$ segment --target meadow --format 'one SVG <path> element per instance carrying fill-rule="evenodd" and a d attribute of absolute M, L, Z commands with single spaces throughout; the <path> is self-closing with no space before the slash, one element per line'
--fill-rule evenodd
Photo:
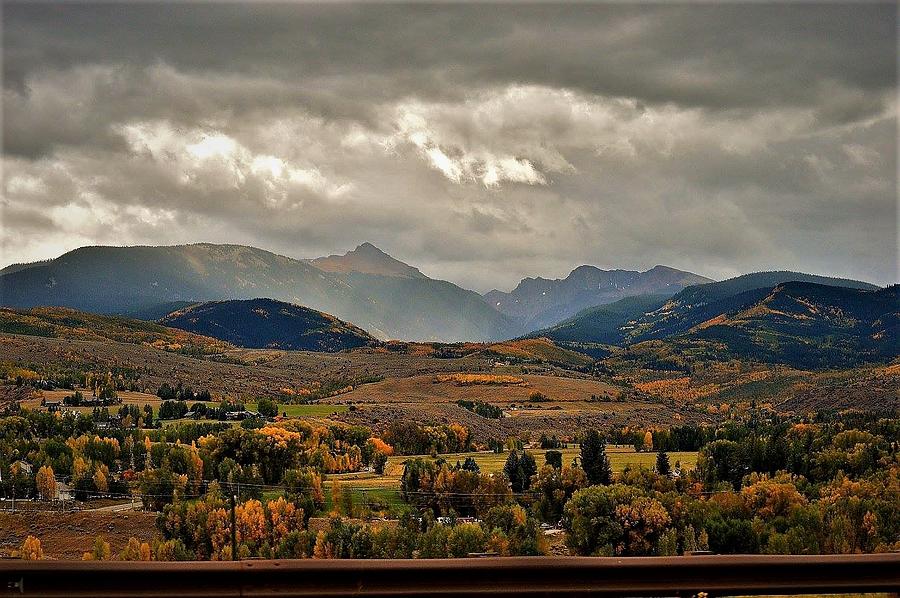
<path fill-rule="evenodd" d="M 352 489 L 356 500 L 376 497 L 392 504 L 399 499 L 399 489 L 405 461 L 417 458 L 431 459 L 429 455 L 390 456 L 383 476 L 368 472 L 329 475 L 326 481 L 326 488 L 330 488 L 332 482 L 339 481 L 345 488 Z M 626 466 L 652 468 L 656 461 L 656 452 L 637 452 L 631 447 L 609 445 L 607 451 L 613 472 L 621 472 Z M 450 464 L 463 463 L 467 457 L 473 457 L 483 473 L 494 473 L 502 471 L 509 453 L 477 452 L 443 454 L 438 456 Z M 679 462 L 683 470 L 693 469 L 696 464 L 697 452 L 669 452 L 669 458 L 672 466 Z M 580 457 L 580 449 L 576 446 L 560 449 L 563 454 L 563 463 L 569 466 L 576 457 Z M 545 463 L 544 455 L 547 449 L 526 449 L 534 458 L 539 467 Z"/>

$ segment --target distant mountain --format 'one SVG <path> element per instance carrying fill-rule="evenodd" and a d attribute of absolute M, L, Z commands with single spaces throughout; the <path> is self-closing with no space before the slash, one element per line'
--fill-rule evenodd
<path fill-rule="evenodd" d="M 831 369 L 853 367 L 868 363 L 886 363 L 900 357 L 900 304 L 898 300 L 898 286 L 875 290 L 831 286 L 805 282 L 786 282 L 750 299 L 756 291 L 746 291 L 736 296 L 749 300 L 744 305 L 721 313 L 663 341 L 648 341 L 632 345 L 621 358 L 638 362 L 650 367 L 686 367 L 686 360 L 726 360 L 733 359 L 786 364 L 803 369 Z"/>
<path fill-rule="evenodd" d="M 310 264 L 321 270 L 328 272 L 369 274 L 392 277 L 411 278 L 423 279 L 428 278 L 417 269 L 392 257 L 370 243 L 366 242 L 360 245 L 354 250 L 342 255 L 333 255 L 309 260 Z"/>
<path fill-rule="evenodd" d="M 624 331 L 624 340 L 630 343 L 657 338 L 664 338 L 686 332 L 696 325 L 723 314 L 736 312 L 750 307 L 768 295 L 775 286 L 789 282 L 803 282 L 854 289 L 877 290 L 877 286 L 865 282 L 806 274 L 797 272 L 780 271 L 747 274 L 723 281 L 688 287 L 675 295 L 661 307 L 637 319 L 634 325 L 629 325 Z"/>
<path fill-rule="evenodd" d="M 320 311 L 271 299 L 251 299 L 208 302 L 194 305 L 172 313 L 159 321 L 163 325 L 222 340 L 235 345 L 247 348 L 266 348 L 334 352 L 365 346 L 375 346 L 378 341 L 362 329 Z"/>
<path fill-rule="evenodd" d="M 615 302 L 588 308 L 554 326 L 533 332 L 527 336 L 534 338 L 545 337 L 557 342 L 592 343 L 619 345 L 625 336 L 624 326 L 638 318 L 661 307 L 668 299 L 669 295 L 639 295 L 622 299 Z"/>
<path fill-rule="evenodd" d="M 586 308 L 614 302 L 629 296 L 662 294 L 671 296 L 688 286 L 709 283 L 712 279 L 664 266 L 657 266 L 645 272 L 622 270 L 603 270 L 587 264 L 575 269 L 564 279 L 524 278 L 511 293 L 493 290 L 484 295 L 485 300 L 499 312 L 522 321 L 527 330 L 534 330 L 548 327 L 560 322 Z"/>
<path fill-rule="evenodd" d="M 378 337 L 412 340 L 489 341 L 510 338 L 521 330 L 513 321 L 485 304 L 479 295 L 450 283 L 421 276 L 397 276 L 396 259 L 391 275 L 366 273 L 325 271 L 306 261 L 293 259 L 252 247 L 233 245 L 198 244 L 160 247 L 83 247 L 46 262 L 16 268 L 0 276 L 0 304 L 13 307 L 64 306 L 91 312 L 109 314 L 148 314 L 154 318 L 174 302 L 194 302 L 268 297 L 313 308 L 357 324 Z M 377 249 L 360 246 L 348 263 L 371 263 Z M 381 263 L 393 259 L 382 253 Z"/>

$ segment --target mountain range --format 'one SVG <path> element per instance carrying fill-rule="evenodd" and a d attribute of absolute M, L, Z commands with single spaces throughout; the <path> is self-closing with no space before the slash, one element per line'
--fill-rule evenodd
<path fill-rule="evenodd" d="M 509 293 L 493 290 L 484 295 L 485 300 L 501 313 L 522 322 L 525 330 L 534 330 L 554 325 L 586 308 L 615 302 L 626 297 L 644 295 L 672 295 L 691 285 L 701 285 L 713 281 L 708 278 L 665 266 L 657 266 L 645 272 L 625 270 L 603 270 L 594 266 L 584 265 L 575 269 L 564 279 L 525 278 Z"/>
<path fill-rule="evenodd" d="M 511 338 L 557 322 L 585 307 L 611 302 L 626 296 L 653 293 L 671 295 L 688 285 L 709 282 L 708 278 L 662 266 L 643 272 L 619 270 L 606 271 L 590 266 L 579 266 L 565 280 L 525 279 L 510 293 L 492 291 L 484 297 L 446 281 L 429 278 L 418 269 L 389 255 L 367 242 L 344 254 L 303 260 L 290 258 L 252 247 L 201 243 L 181 246 L 81 247 L 57 258 L 31 264 L 14 264 L 0 271 L 0 303 L 10 307 L 64 306 L 91 312 L 154 320 L 198 302 L 267 297 L 325 312 L 362 327 L 377 338 L 429 341 L 493 341 Z"/>
<path fill-rule="evenodd" d="M 296 260 L 249 246 L 204 244 L 157 247 L 82 247 L 52 260 L 10 267 L 0 273 L 0 304 L 11 307 L 64 306 L 95 313 L 123 315 L 154 320 L 189 303 L 267 297 L 323 311 L 355 324 L 381 339 L 396 338 L 410 340 L 479 341 L 509 338 L 522 332 L 517 323 L 488 306 L 480 295 L 444 281 L 429 278 L 366 243 L 343 256 L 333 256 L 317 261 Z"/>
<path fill-rule="evenodd" d="M 761 272 L 719 282 L 661 265 L 644 272 L 580 267 L 563 279 L 524 278 L 510 294 L 495 290 L 483 296 L 445 281 L 432 279 L 367 242 L 345 254 L 306 260 L 293 259 L 247 246 L 203 244 L 162 247 L 85 247 L 44 262 L 14 265 L 0 271 L 0 304 L 11 307 L 61 306 L 98 314 L 122 315 L 152 321 L 238 346 L 334 351 L 377 343 L 377 339 L 488 342 L 519 337 L 542 338 L 598 358 L 609 353 L 612 345 L 627 348 L 625 354 L 633 357 L 667 353 L 790 363 L 804 368 L 890 360 L 897 356 L 897 287 L 882 289 L 868 283 L 790 272 Z M 46 328 L 32 313 L 9 324 L 13 329 Z"/>
<path fill-rule="evenodd" d="M 887 362 L 900 356 L 897 336 L 900 317 L 896 285 L 882 289 L 864 282 L 823 277 L 793 272 L 765 272 L 746 275 L 720 282 L 690 287 L 669 298 L 651 295 L 627 298 L 614 303 L 587 309 L 556 325 L 531 333 L 532 337 L 545 337 L 564 346 L 602 344 L 628 347 L 624 358 L 665 367 L 682 361 L 685 356 L 715 360 L 739 359 L 787 364 L 803 368 L 847 367 L 870 362 Z"/>
<path fill-rule="evenodd" d="M 545 336 L 557 341 L 564 341 L 622 345 L 653 339 L 661 339 L 687 332 L 693 327 L 718 316 L 748 308 L 765 297 L 778 285 L 789 282 L 800 282 L 853 289 L 875 290 L 880 287 L 863 282 L 812 275 L 797 272 L 782 271 L 747 274 L 723 281 L 688 287 L 670 297 L 665 295 L 644 295 L 626 298 L 613 303 L 588 308 L 555 325 L 532 332 L 529 336 Z"/>
<path fill-rule="evenodd" d="M 786 282 L 759 294 L 745 292 L 717 315 L 691 327 L 687 331 L 670 335 L 663 339 L 631 343 L 620 357 L 653 368 L 669 369 L 687 366 L 688 361 L 720 361 L 737 360 L 784 364 L 803 369 L 839 369 L 877 363 L 888 363 L 900 357 L 898 285 L 875 290 L 831 286 L 805 282 Z"/>

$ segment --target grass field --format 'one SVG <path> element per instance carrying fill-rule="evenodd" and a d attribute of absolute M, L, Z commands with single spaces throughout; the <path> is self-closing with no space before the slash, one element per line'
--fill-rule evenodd
<path fill-rule="evenodd" d="M 147 404 L 151 405 L 156 412 L 162 400 L 155 395 L 145 393 L 130 391 L 118 391 L 118 395 L 124 405 L 135 405 L 142 407 Z M 54 390 L 47 390 L 41 391 L 41 396 L 24 401 L 22 405 L 31 408 L 40 408 L 41 398 L 47 401 L 57 401 L 62 402 L 66 396 L 72 395 L 75 391 L 63 389 L 58 389 Z M 93 407 L 66 407 L 67 410 L 71 410 L 89 413 L 93 411 Z M 82 388 L 79 389 L 86 398 L 91 399 L 91 390 Z M 109 407 L 110 411 L 118 410 L 119 405 L 114 405 Z"/>
<path fill-rule="evenodd" d="M 608 446 L 607 451 L 613 471 L 620 472 L 628 465 L 652 468 L 656 461 L 656 453 L 650 452 L 636 452 L 630 447 L 620 447 Z M 468 457 L 473 457 L 478 464 L 482 472 L 491 473 L 501 471 L 508 457 L 508 453 L 479 452 L 439 455 L 449 463 L 454 465 L 458 459 L 461 463 Z M 681 463 L 682 468 L 692 469 L 696 462 L 697 452 L 671 452 L 668 457 L 673 465 L 677 462 Z M 389 458 L 385 472 L 387 476 L 401 476 L 403 469 L 403 462 L 414 457 L 406 456 L 394 456 Z M 571 448 L 559 449 L 563 454 L 563 464 L 571 464 L 574 457 L 580 457 L 580 448 Z M 534 458 L 539 466 L 543 465 L 545 449 L 527 449 Z"/>
<path fill-rule="evenodd" d="M 369 472 L 329 475 L 325 488 L 330 489 L 330 481 L 339 480 L 345 487 L 353 488 L 358 492 L 365 488 L 368 492 L 390 493 L 385 496 L 393 496 L 399 488 L 400 480 L 406 460 L 417 456 L 391 456 L 388 461 L 384 475 L 380 476 Z M 607 451 L 614 472 L 621 472 L 627 465 L 651 468 L 655 465 L 656 453 L 650 452 L 636 452 L 630 447 L 608 446 Z M 439 455 L 454 466 L 457 460 L 462 462 L 468 457 L 473 457 L 483 473 L 501 472 L 509 453 L 472 452 Z M 682 469 L 691 469 L 696 465 L 697 452 L 669 452 L 670 464 L 680 462 Z M 559 449 L 563 454 L 563 464 L 570 464 L 574 458 L 580 454 L 577 448 Z M 528 449 L 540 467 L 544 462 L 545 449 Z M 431 458 L 427 455 L 418 455 L 423 458 Z"/>
<path fill-rule="evenodd" d="M 588 401 L 592 395 L 613 397 L 620 392 L 620 388 L 595 380 L 532 375 L 514 376 L 523 383 L 510 385 L 494 384 L 457 384 L 451 380 L 457 376 L 418 376 L 403 378 L 389 378 L 382 381 L 362 386 L 348 393 L 335 397 L 332 401 L 382 404 L 411 403 L 424 407 L 435 404 L 454 403 L 459 399 L 476 400 L 499 404 L 527 403 L 530 395 L 536 390 L 549 397 L 551 404 Z M 616 403 L 608 403 L 609 408 Z"/>

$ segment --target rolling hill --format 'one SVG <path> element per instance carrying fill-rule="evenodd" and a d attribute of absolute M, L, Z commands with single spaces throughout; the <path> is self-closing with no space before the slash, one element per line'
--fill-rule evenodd
<path fill-rule="evenodd" d="M 0 304 L 11 307 L 62 306 L 95 313 L 136 315 L 157 319 L 175 307 L 197 302 L 268 297 L 310 307 L 353 322 L 382 339 L 461 341 L 490 341 L 508 338 L 522 331 L 518 324 L 485 304 L 479 295 L 450 283 L 410 274 L 418 271 L 395 260 L 372 246 L 363 245 L 343 258 L 325 258 L 331 271 L 318 268 L 311 262 L 286 257 L 256 248 L 236 245 L 198 244 L 160 247 L 83 247 L 46 262 L 17 266 L 0 275 Z M 354 268 L 370 270 L 382 263 L 380 273 L 360 272 Z M 390 263 L 390 274 L 384 274 L 384 263 Z"/>
<path fill-rule="evenodd" d="M 730 308 L 692 326 L 686 331 L 658 340 L 639 342 L 630 346 L 617 360 L 636 363 L 654 369 L 689 369 L 691 362 L 736 360 L 784 364 L 803 369 L 835 369 L 890 362 L 900 357 L 898 286 L 874 290 L 831 286 L 805 282 L 787 282 L 761 293 L 746 291 L 735 296 L 741 298 L 728 304 Z M 727 305 L 726 300 L 714 304 L 720 307 Z"/>
<path fill-rule="evenodd" d="M 557 342 L 592 343 L 616 345 L 621 343 L 625 334 L 623 327 L 638 318 L 661 307 L 669 297 L 668 295 L 640 295 L 621 299 L 615 302 L 588 308 L 554 326 L 533 332 L 526 336 L 533 338 L 545 337 Z"/>
<path fill-rule="evenodd" d="M 790 282 L 801 282 L 855 289 L 876 290 L 877 286 L 865 282 L 827 277 L 786 271 L 747 274 L 723 281 L 688 287 L 676 294 L 661 307 L 638 318 L 633 325 L 628 325 L 624 330 L 623 340 L 628 344 L 645 340 L 664 338 L 689 331 L 693 327 L 722 314 L 733 313 L 750 307 L 767 296 L 775 286 Z"/>
<path fill-rule="evenodd" d="M 793 272 L 767 272 L 746 275 L 724 281 L 689 287 L 668 299 L 664 296 L 638 296 L 587 309 L 554 326 L 531 333 L 528 337 L 546 337 L 569 348 L 594 349 L 598 345 L 620 345 L 628 348 L 613 361 L 631 362 L 656 369 L 689 369 L 692 362 L 736 359 L 768 363 L 781 363 L 811 369 L 855 367 L 861 364 L 889 362 L 900 355 L 897 336 L 898 316 L 897 287 L 882 289 L 864 282 L 829 278 Z"/>
<path fill-rule="evenodd" d="M 38 307 L 30 309 L 20 309 L 0 308 L 0 333 L 80 340 L 103 341 L 147 345 L 164 350 L 190 354 L 214 354 L 235 348 L 225 341 L 151 322 L 115 316 L 98 315 L 61 307 Z"/>
<path fill-rule="evenodd" d="M 485 301 L 502 313 L 522 321 L 526 330 L 535 330 L 552 326 L 574 315 L 583 309 L 614 302 L 629 296 L 662 294 L 671 296 L 690 285 L 700 285 L 712 281 L 705 277 L 664 266 L 657 266 L 645 272 L 622 270 L 603 270 L 587 264 L 574 269 L 565 279 L 524 278 L 511 293 L 493 290 L 484 295 Z"/>
<path fill-rule="evenodd" d="M 865 290 L 798 282 L 789 282 L 777 286 L 765 297 L 748 308 L 711 319 L 693 328 L 687 336 L 695 339 L 725 344 L 729 353 L 768 362 L 775 361 L 808 368 L 850 367 L 865 363 L 887 362 L 899 356 L 898 331 L 900 327 L 900 305 L 898 301 L 898 285 L 878 290 Z"/>
<path fill-rule="evenodd" d="M 159 322 L 164 325 L 215 338 L 246 348 L 266 348 L 334 352 L 365 346 L 377 345 L 378 341 L 362 329 L 322 312 L 296 305 L 269 299 L 253 299 L 209 302 L 194 305 L 170 314 Z"/>

